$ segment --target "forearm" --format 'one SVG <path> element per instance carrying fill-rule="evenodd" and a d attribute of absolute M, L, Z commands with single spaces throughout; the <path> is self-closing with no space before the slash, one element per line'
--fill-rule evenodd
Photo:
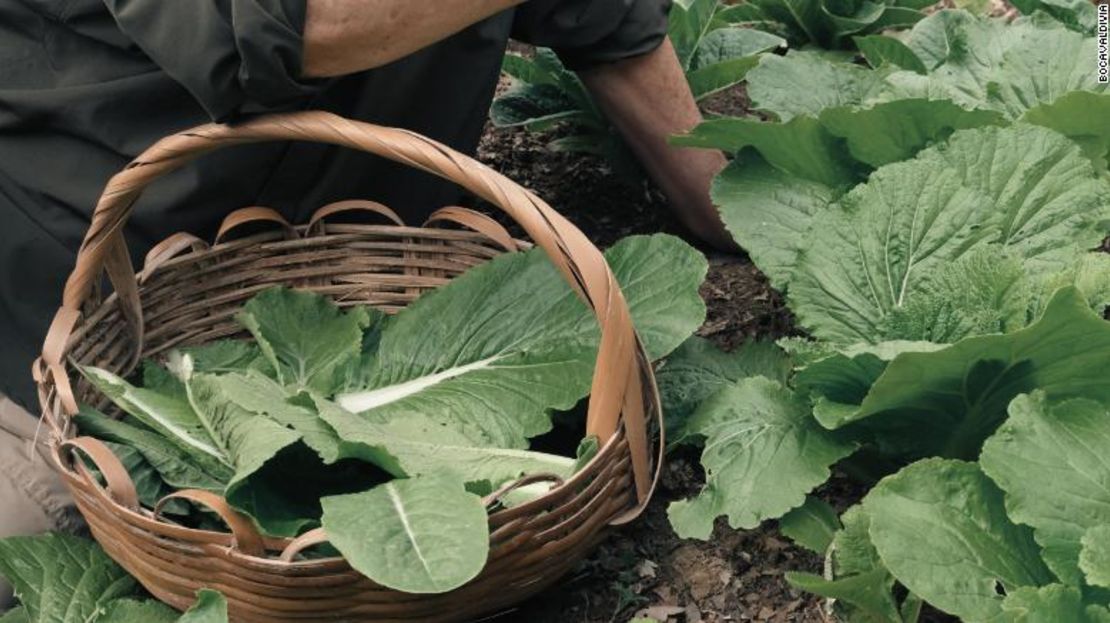
<path fill-rule="evenodd" d="M 432 2 L 409 0 L 307 0 L 307 11 L 304 32 L 303 74 L 307 77 L 322 77 L 343 75 L 381 66 L 406 56 L 501 11 L 519 4 L 525 0 L 439 0 Z"/>
<path fill-rule="evenodd" d="M 667 142 L 670 136 L 686 132 L 703 120 L 670 42 L 666 39 L 661 46 L 651 53 L 581 72 L 580 76 L 598 105 L 616 127 L 648 173 L 666 195 L 679 219 L 696 234 L 718 248 L 734 248 L 735 244 L 725 232 L 716 209 L 709 200 L 709 187 L 713 178 L 725 165 L 725 158 L 719 151 L 673 147 Z"/>

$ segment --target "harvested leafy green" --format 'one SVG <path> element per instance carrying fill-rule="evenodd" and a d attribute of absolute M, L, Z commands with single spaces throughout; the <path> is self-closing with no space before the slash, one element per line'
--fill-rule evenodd
<path fill-rule="evenodd" d="M 383 585 L 410 592 L 443 592 L 464 584 L 483 568 L 489 544 L 483 496 L 530 473 L 568 479 L 597 452 L 597 439 L 585 440 L 577 458 L 527 450 L 530 439 L 551 429 L 551 411 L 570 409 L 589 392 L 600 334 L 594 317 L 539 249 L 503 255 L 464 274 L 391 317 L 364 307 L 340 308 L 327 298 L 310 292 L 275 288 L 262 291 L 247 303 L 237 318 L 254 340 L 217 342 L 170 352 L 164 366 L 147 361 L 141 387 L 100 368 L 82 369 L 88 379 L 130 417 L 120 422 L 86 407 L 76 419 L 82 430 L 117 445 L 148 505 L 172 488 L 197 488 L 218 492 L 269 536 L 294 536 L 322 524 L 332 544 L 357 569 Z M 706 309 L 697 291 L 708 267 L 703 257 L 679 239 L 662 235 L 626 238 L 605 255 L 620 284 L 642 342 L 653 359 L 669 354 L 702 323 Z M 541 483 L 514 492 L 499 502 L 508 506 L 544 493 L 549 487 Z M 179 515 L 186 524 L 197 519 L 187 507 Z"/>
<path fill-rule="evenodd" d="M 436 475 L 427 477 L 394 481 L 361 493 L 324 498 L 322 523 L 334 546 L 342 552 L 353 567 L 384 586 L 411 593 L 430 593 L 445 592 L 465 583 L 477 575 L 484 566 L 489 549 L 487 515 L 480 497 L 466 491 L 457 479 Z"/>
<path fill-rule="evenodd" d="M 50 533 L 31 537 L 11 537 L 0 540 L 0 575 L 12 584 L 20 606 L 0 618 L 5 623 L 139 623 L 228 623 L 226 601 L 219 592 L 201 588 L 196 604 L 184 615 L 144 595 L 137 582 L 116 563 L 93 541 L 68 535 Z"/>

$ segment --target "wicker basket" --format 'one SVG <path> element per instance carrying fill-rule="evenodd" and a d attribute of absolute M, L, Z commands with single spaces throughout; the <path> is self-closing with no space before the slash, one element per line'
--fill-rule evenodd
<path fill-rule="evenodd" d="M 308 112 L 260 118 L 237 126 L 205 125 L 161 140 L 111 179 L 102 195 L 34 371 L 44 416 L 52 431 L 52 456 L 95 536 L 107 552 L 161 600 L 183 610 L 202 586 L 224 592 L 235 621 L 458 621 L 504 610 L 557 581 L 598 543 L 608 527 L 630 521 L 642 511 L 656 483 L 661 457 L 651 448 L 660 408 L 652 370 L 631 324 L 626 302 L 600 252 L 573 225 L 528 191 L 468 157 L 414 133 L 350 121 L 326 113 Z M 156 509 L 142 508 L 126 471 L 107 447 L 92 438 L 76 438 L 71 419 L 81 401 L 103 402 L 73 370 L 72 363 L 93 364 L 126 376 L 142 360 L 179 345 L 198 344 L 239 333 L 233 314 L 255 293 L 276 283 L 326 293 L 342 305 L 367 304 L 393 312 L 472 266 L 519 246 L 493 219 L 458 208 L 441 209 L 432 219 L 459 223 L 473 230 L 404 226 L 388 208 L 368 201 L 341 202 L 320 209 L 309 224 L 293 228 L 268 208 L 249 207 L 229 215 L 212 247 L 190 234 L 178 233 L 152 249 L 140 273 L 134 273 L 121 232 L 134 202 L 150 182 L 217 148 L 267 140 L 311 140 L 364 150 L 443 177 L 500 207 L 544 250 L 566 280 L 596 314 L 602 335 L 588 408 L 587 431 L 603 440 L 602 450 L 586 468 L 538 500 L 490 514 L 491 548 L 486 567 L 476 579 L 451 593 L 413 596 L 382 587 L 351 569 L 342 558 L 303 560 L 296 553 L 327 538 L 319 529 L 294 540 L 264 538 L 219 496 L 197 490 L 174 494 L 210 508 L 224 519 L 229 532 L 200 531 L 167 522 Z M 394 221 L 390 225 L 341 224 L 324 220 L 350 209 L 377 213 Z M 268 231 L 224 241 L 230 231 L 248 223 L 269 223 Z M 73 454 L 83 453 L 103 474 L 104 487 Z M 105 272 L 114 292 L 102 297 L 99 285 Z"/>

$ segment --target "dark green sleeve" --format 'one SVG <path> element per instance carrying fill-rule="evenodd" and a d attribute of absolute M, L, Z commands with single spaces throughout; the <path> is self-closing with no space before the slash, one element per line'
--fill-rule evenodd
<path fill-rule="evenodd" d="M 667 33 L 667 17 L 672 0 L 529 0 L 516 10 L 512 37 L 521 41 L 554 49 L 568 69 L 579 70 L 644 54 L 653 50 L 660 45 Z"/>
<path fill-rule="evenodd" d="M 213 119 L 224 120 L 239 114 L 300 107 L 319 87 L 319 82 L 300 79 L 306 0 L 103 0 L 121 29 L 137 46 L 169 75 L 191 93 Z"/>

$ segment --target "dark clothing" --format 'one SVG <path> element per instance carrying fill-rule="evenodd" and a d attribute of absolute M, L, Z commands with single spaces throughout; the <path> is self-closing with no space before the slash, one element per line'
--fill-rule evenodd
<path fill-rule="evenodd" d="M 158 138 L 210 120 L 232 121 L 243 115 L 276 110 L 323 109 L 354 119 L 408 128 L 469 152 L 475 148 L 498 77 L 500 60 L 509 36 L 555 49 L 575 70 L 648 52 L 664 39 L 669 0 L 533 0 L 475 25 L 442 42 L 382 68 L 331 80 L 300 79 L 305 0 L 2 0 L 0 6 L 0 390 L 28 407 L 34 401 L 29 369 L 52 318 L 97 197 L 109 177 Z M 458 199 L 458 189 L 423 173 L 353 151 L 306 143 L 253 145 L 220 151 L 156 183 L 137 204 L 125 234 L 136 261 L 155 242 L 178 230 L 210 238 L 225 213 L 250 204 L 277 208 L 292 222 L 303 222 L 317 207 L 342 198 L 370 198 L 392 206 L 416 224 L 431 210 Z"/>

